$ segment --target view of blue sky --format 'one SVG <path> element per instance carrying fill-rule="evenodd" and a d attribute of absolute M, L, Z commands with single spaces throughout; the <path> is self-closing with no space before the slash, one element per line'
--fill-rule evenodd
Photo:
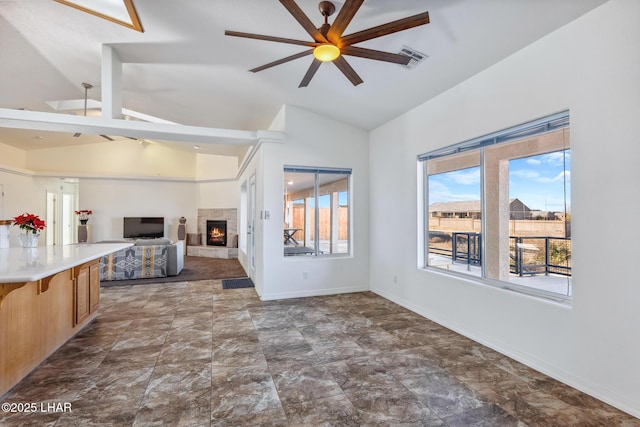
<path fill-rule="evenodd" d="M 570 212 L 570 150 L 566 150 L 509 161 L 509 186 L 510 198 L 518 198 L 532 210 L 555 211 L 564 211 L 565 191 L 566 189 L 567 211 Z M 480 171 L 479 167 L 470 168 L 429 176 L 429 203 L 452 201 L 480 200 Z"/>

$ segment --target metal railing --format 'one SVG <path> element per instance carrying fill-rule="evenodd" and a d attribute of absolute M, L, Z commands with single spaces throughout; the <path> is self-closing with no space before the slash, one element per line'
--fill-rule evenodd
<path fill-rule="evenodd" d="M 571 238 L 544 236 L 525 237 L 517 236 L 510 236 L 510 272 L 519 276 L 545 274 L 555 274 L 571 276 Z M 469 232 L 453 232 L 429 231 L 429 253 L 448 257 L 455 263 L 467 264 L 467 271 L 473 266 L 482 266 L 481 249 L 481 234 Z M 437 239 L 439 245 L 432 244 L 432 239 Z M 450 240 L 450 245 L 445 244 Z"/>
<path fill-rule="evenodd" d="M 571 238 L 565 238 L 545 236 L 524 237 L 514 236 L 510 236 L 510 256 L 511 260 L 510 267 L 510 272 L 520 276 L 542 274 L 547 275 L 551 273 L 556 274 L 571 276 Z"/>

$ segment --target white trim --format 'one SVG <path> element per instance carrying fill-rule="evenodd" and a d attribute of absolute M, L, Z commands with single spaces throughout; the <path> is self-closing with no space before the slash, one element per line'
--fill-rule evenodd
<path fill-rule="evenodd" d="M 16 175 L 34 177 L 36 174 L 32 171 L 26 169 L 16 168 L 11 166 L 1 165 L 0 166 L 0 172 L 3 172 Z"/>
<path fill-rule="evenodd" d="M 284 299 L 319 296 L 333 295 L 347 293 L 368 292 L 370 289 L 369 285 L 360 285 L 362 286 L 325 289 L 318 289 L 301 291 L 277 293 L 267 293 L 260 296 L 261 300 L 264 301 Z"/>

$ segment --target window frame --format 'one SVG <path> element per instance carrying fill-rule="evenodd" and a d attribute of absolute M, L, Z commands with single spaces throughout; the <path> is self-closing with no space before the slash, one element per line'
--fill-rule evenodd
<path fill-rule="evenodd" d="M 487 272 L 487 210 L 486 164 L 485 149 L 494 146 L 558 130 L 570 129 L 569 111 L 567 110 L 483 136 L 425 153 L 417 156 L 418 164 L 418 170 L 422 175 L 420 183 L 423 189 L 419 193 L 423 199 L 421 204 L 421 216 L 418 223 L 422 225 L 419 253 L 419 268 L 469 280 L 509 290 L 566 304 L 570 304 L 573 293 L 568 291 L 566 295 L 525 285 L 490 277 Z M 478 149 L 480 157 L 480 194 L 481 206 L 480 257 L 483 261 L 480 267 L 480 275 L 468 274 L 451 270 L 446 270 L 435 265 L 429 265 L 429 257 L 430 253 L 429 242 L 431 216 L 429 208 L 429 179 L 428 160 L 447 157 L 473 151 Z M 567 279 L 568 290 L 573 288 L 573 273 Z M 564 149 L 571 151 L 571 145 L 569 141 Z M 570 190 L 565 196 L 565 204 L 570 195 Z M 565 217 L 568 213 L 565 208 Z"/>
<path fill-rule="evenodd" d="M 314 217 L 314 225 L 313 229 L 314 241 L 314 253 L 306 255 L 287 255 L 283 253 L 284 258 L 299 259 L 307 260 L 311 259 L 335 257 L 351 257 L 353 245 L 352 240 L 352 220 L 353 216 L 352 203 L 352 168 L 319 167 L 299 166 L 284 165 L 283 169 L 283 185 L 287 185 L 284 179 L 284 174 L 289 173 L 299 173 L 314 174 L 313 201 L 313 211 L 311 215 Z M 322 195 L 320 189 L 320 175 L 324 174 L 333 175 L 341 175 L 347 177 L 347 204 L 348 208 L 347 223 L 347 248 L 346 252 L 333 252 L 323 253 L 320 248 L 320 198 Z"/>

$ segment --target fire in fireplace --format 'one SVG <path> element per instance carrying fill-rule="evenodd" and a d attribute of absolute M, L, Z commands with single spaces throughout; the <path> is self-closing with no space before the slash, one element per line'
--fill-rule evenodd
<path fill-rule="evenodd" d="M 225 247 L 227 244 L 227 220 L 207 220 L 206 224 L 207 234 L 206 244 L 212 246 L 221 246 Z"/>

